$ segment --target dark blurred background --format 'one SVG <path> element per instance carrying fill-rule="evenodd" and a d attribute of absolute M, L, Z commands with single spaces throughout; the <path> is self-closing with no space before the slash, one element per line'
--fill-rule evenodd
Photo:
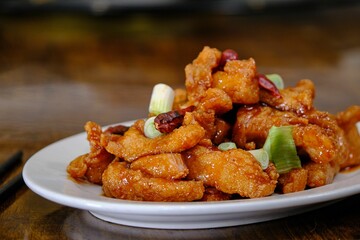
<path fill-rule="evenodd" d="M 19 13 L 30 13 L 46 11 L 67 11 L 106 15 L 134 12 L 156 12 L 160 13 L 169 12 L 204 13 L 227 14 L 225 15 L 260 13 L 272 11 L 291 11 L 303 9 L 310 9 L 334 7 L 351 4 L 359 4 L 358 0 L 3 0 L 0 4 L 2 13 L 18 14 Z"/>
<path fill-rule="evenodd" d="M 317 87 L 315 104 L 321 109 L 333 112 L 343 110 L 349 103 L 360 104 L 358 89 L 351 86 L 360 80 L 360 1 L 341 0 L 255 0 L 251 1 L 219 0 L 182 0 L 133 0 L 129 1 L 101 0 L 2 0 L 0 4 L 0 107 L 2 117 L 11 129 L 12 118 L 20 117 L 20 112 L 27 112 L 27 126 L 31 129 L 32 124 L 44 124 L 51 121 L 57 122 L 61 114 L 72 116 L 81 113 L 78 118 L 69 118 L 68 122 L 55 126 L 69 129 L 68 135 L 81 130 L 84 122 L 90 119 L 105 124 L 139 118 L 146 114 L 149 95 L 154 84 L 163 82 L 175 87 L 184 87 L 184 66 L 193 60 L 205 45 L 223 50 L 231 48 L 237 51 L 241 58 L 254 57 L 259 73 L 277 73 L 283 76 L 288 87 L 303 78 L 308 78 L 314 81 Z M 15 107 L 9 110 L 9 95 L 19 100 Z M 64 96 L 73 99 L 74 105 L 62 105 Z M 42 112 L 46 104 L 57 106 L 50 112 Z M 35 92 L 30 100 L 23 92 Z M 93 111 L 82 111 L 90 105 Z"/>

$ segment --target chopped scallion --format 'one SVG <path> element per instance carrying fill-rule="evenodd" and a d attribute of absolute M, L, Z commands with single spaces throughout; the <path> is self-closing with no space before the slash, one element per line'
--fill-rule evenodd
<path fill-rule="evenodd" d="M 171 111 L 174 99 L 175 94 L 173 89 L 169 86 L 165 84 L 161 83 L 159 83 L 154 86 L 151 97 L 149 107 L 149 113 L 155 115 L 166 112 Z"/>
<path fill-rule="evenodd" d="M 284 82 L 281 76 L 277 74 L 267 74 L 266 77 L 274 83 L 278 89 L 283 89 L 284 87 Z"/>
<path fill-rule="evenodd" d="M 231 149 L 235 149 L 237 148 L 235 143 L 233 142 L 224 142 L 218 145 L 218 149 L 222 150 L 223 151 L 229 150 Z"/>
<path fill-rule="evenodd" d="M 267 152 L 262 148 L 260 149 L 250 150 L 249 152 L 255 157 L 260 164 L 263 170 L 267 168 L 269 164 L 269 156 Z"/>
<path fill-rule="evenodd" d="M 145 136 L 152 139 L 153 138 L 163 135 L 161 132 L 156 129 L 154 121 L 155 117 L 155 116 L 148 118 L 145 123 L 144 128 L 144 132 Z"/>
<path fill-rule="evenodd" d="M 289 171 L 294 168 L 298 168 L 301 167 L 301 162 L 299 157 L 297 154 L 296 147 L 292 135 L 292 126 L 285 126 L 277 127 L 273 126 L 270 130 L 267 138 L 263 147 L 269 155 L 270 161 L 274 162 L 278 172 L 281 173 L 285 173 Z"/>
<path fill-rule="evenodd" d="M 356 123 L 356 127 L 359 134 L 360 134 L 360 121 Z"/>

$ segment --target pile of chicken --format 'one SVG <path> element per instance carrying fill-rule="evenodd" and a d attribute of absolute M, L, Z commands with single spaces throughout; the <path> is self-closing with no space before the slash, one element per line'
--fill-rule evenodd
<path fill-rule="evenodd" d="M 257 73 L 255 62 L 252 58 L 245 60 L 239 60 L 237 54 L 231 50 L 220 51 L 214 48 L 204 47 L 195 60 L 186 66 L 185 71 L 186 76 L 185 89 L 177 89 L 172 112 L 157 115 L 158 128 L 167 133 L 152 139 L 144 135 L 144 119 L 138 120 L 131 126 L 112 126 L 103 131 L 99 125 L 93 122 L 87 122 L 85 128 L 90 146 L 89 152 L 73 160 L 66 170 L 74 179 L 84 179 L 92 183 L 101 185 L 106 196 L 120 199 L 150 201 L 208 201 L 263 197 L 275 193 L 289 193 L 330 184 L 339 171 L 360 164 L 360 137 L 356 125 L 360 120 L 360 106 L 352 106 L 343 112 L 334 115 L 315 109 L 313 105 L 315 90 L 313 82 L 309 80 L 300 80 L 296 86 L 279 89 L 264 75 Z M 293 126 L 293 137 L 302 166 L 280 175 L 272 161 L 264 171 L 253 155 L 247 151 L 262 147 L 272 126 L 288 126 Z M 218 144 L 228 141 L 236 143 L 237 148 L 224 151 L 218 149 Z"/>

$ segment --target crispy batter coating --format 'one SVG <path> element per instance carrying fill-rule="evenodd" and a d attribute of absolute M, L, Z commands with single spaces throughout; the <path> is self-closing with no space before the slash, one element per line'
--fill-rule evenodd
<path fill-rule="evenodd" d="M 262 197 L 270 195 L 274 192 L 276 186 L 278 174 L 269 174 L 263 171 L 260 165 L 252 154 L 241 149 L 236 149 L 225 151 L 221 151 L 201 146 L 198 145 L 187 152 L 186 163 L 189 169 L 189 173 L 188 178 L 203 181 L 205 185 L 213 187 L 225 193 L 232 194 L 238 194 L 243 197 L 247 197 L 251 198 Z"/>
<path fill-rule="evenodd" d="M 202 201 L 220 201 L 229 200 L 233 197 L 232 196 L 231 194 L 227 194 L 220 191 L 213 187 L 206 187 L 205 190 L 203 197 L 201 200 Z"/>
<path fill-rule="evenodd" d="M 220 61 L 221 57 L 221 53 L 218 49 L 205 46 L 196 59 L 190 64 L 185 67 L 185 74 L 186 76 L 185 85 L 187 92 L 189 101 L 196 105 L 201 97 L 204 95 L 206 90 L 212 86 L 212 72 L 218 65 Z"/>
<path fill-rule="evenodd" d="M 244 104 L 253 104 L 259 102 L 259 86 L 258 82 L 255 77 L 256 73 L 256 67 L 254 59 L 251 58 L 247 60 L 238 60 L 228 61 L 225 66 L 223 71 L 218 71 L 213 74 L 213 87 L 222 89 L 229 95 L 233 103 Z"/>
<path fill-rule="evenodd" d="M 220 89 L 214 88 L 208 88 L 205 93 L 197 107 L 197 110 L 204 111 L 205 111 L 213 110 L 217 116 L 225 113 L 231 110 L 232 108 L 232 101 L 228 94 L 224 91 Z"/>
<path fill-rule="evenodd" d="M 303 168 L 307 170 L 308 174 L 307 185 L 312 188 L 317 187 L 324 186 L 324 185 L 332 183 L 335 176 L 338 172 L 339 170 L 339 166 L 338 164 L 334 162 L 324 163 L 316 163 L 311 161 L 306 163 L 305 163 Z"/>
<path fill-rule="evenodd" d="M 283 89 L 279 89 L 281 97 L 274 97 L 272 94 L 265 90 L 260 90 L 260 101 L 268 105 L 280 110 L 285 111 L 289 111 L 297 113 L 299 115 L 305 114 L 305 113 L 313 108 L 313 102 L 315 95 L 315 87 L 312 81 L 307 79 L 303 79 L 298 82 L 295 87 L 290 87 Z"/>
<path fill-rule="evenodd" d="M 157 137 L 153 139 L 148 138 L 143 134 L 144 120 L 138 120 L 123 136 L 108 134 L 101 134 L 101 142 L 107 151 L 129 162 L 133 161 L 140 157 L 154 154 L 165 153 L 178 153 L 188 149 L 196 145 L 205 135 L 205 130 L 200 125 L 195 122 L 192 124 L 184 125 L 168 134 Z"/>
<path fill-rule="evenodd" d="M 341 163 L 340 167 L 343 168 L 355 166 L 360 164 L 360 130 L 356 127 L 356 123 L 360 121 L 360 106 L 351 106 L 344 111 L 337 114 L 337 121 L 339 125 L 344 131 L 346 140 L 348 141 L 349 156 L 347 160 Z"/>
<path fill-rule="evenodd" d="M 280 192 L 285 194 L 288 193 L 296 192 L 304 190 L 306 188 L 308 176 L 308 170 L 307 170 L 303 168 L 295 168 L 297 169 L 292 169 L 290 172 L 282 174 L 279 176 L 277 189 L 281 191 Z"/>
<path fill-rule="evenodd" d="M 145 173 L 153 177 L 158 177 L 168 179 L 178 179 L 185 178 L 189 171 L 182 158 L 182 155 L 179 153 L 161 153 L 163 154 L 150 155 L 139 158 L 131 163 L 130 169 L 135 170 L 140 170 Z"/>
<path fill-rule="evenodd" d="M 100 142 L 100 138 L 102 131 L 100 126 L 94 122 L 89 121 L 85 125 L 85 129 L 87 133 L 87 138 L 90 144 L 90 152 L 77 158 L 71 162 L 67 168 L 68 173 L 75 178 L 81 178 L 85 177 L 88 181 L 97 184 L 102 184 L 102 174 L 103 172 L 115 157 L 111 154 L 102 146 Z"/>
<path fill-rule="evenodd" d="M 139 170 L 132 170 L 127 167 L 127 163 L 114 161 L 108 167 L 103 174 L 103 190 L 106 196 L 122 199 L 144 201 L 156 201 L 177 202 L 192 201 L 200 199 L 203 197 L 204 187 L 202 181 L 184 180 L 171 180 L 162 178 L 150 177 L 146 176 Z"/>

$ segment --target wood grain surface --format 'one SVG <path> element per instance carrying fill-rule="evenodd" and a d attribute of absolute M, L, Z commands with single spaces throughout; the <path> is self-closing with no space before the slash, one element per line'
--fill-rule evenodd
<path fill-rule="evenodd" d="M 23 163 L 35 153 L 49 144 L 82 131 L 84 123 L 89 120 L 95 121 L 102 125 L 145 117 L 153 84 L 163 82 L 175 87 L 184 86 L 184 66 L 193 60 L 205 45 L 222 49 L 233 48 L 243 58 L 254 57 L 260 73 L 277 73 L 283 76 L 287 85 L 293 85 L 299 80 L 305 78 L 313 80 L 317 87 L 315 104 L 319 109 L 335 113 L 353 104 L 360 105 L 360 6 L 356 5 L 346 7 L 296 10 L 282 12 L 234 15 L 207 14 L 193 15 L 181 13 L 167 14 L 135 13 L 112 16 L 99 16 L 70 13 L 50 13 L 19 15 L 0 15 L 0 162 L 18 150 L 22 150 L 24 154 Z M 88 212 L 59 205 L 36 195 L 24 185 L 0 203 L 0 239 L 229 239 L 360 239 L 360 194 L 353 196 L 318 210 L 277 220 L 229 228 L 194 230 L 164 230 L 133 228 L 104 222 L 93 217 Z M 20 166 L 8 176 L 10 177 L 21 171 Z"/>

